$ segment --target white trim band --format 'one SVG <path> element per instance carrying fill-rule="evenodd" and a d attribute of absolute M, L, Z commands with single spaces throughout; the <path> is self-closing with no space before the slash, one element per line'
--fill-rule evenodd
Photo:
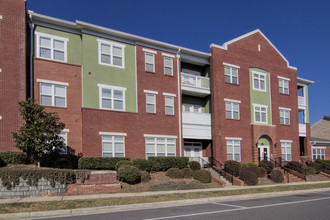
<path fill-rule="evenodd" d="M 289 108 L 279 107 L 280 110 L 284 110 L 291 111 L 291 108 Z"/>
<path fill-rule="evenodd" d="M 171 58 L 175 58 L 175 56 L 174 55 L 162 52 L 162 56 L 170 57 Z"/>
<path fill-rule="evenodd" d="M 144 48 L 142 50 L 145 52 L 154 53 L 152 54 L 157 54 L 157 51 L 152 50 Z"/>
<path fill-rule="evenodd" d="M 99 135 L 104 135 L 119 136 L 127 136 L 127 133 L 113 132 L 99 132 Z"/>
<path fill-rule="evenodd" d="M 238 68 L 239 70 L 240 66 L 231 64 L 224 62 L 223 61 L 223 65 L 226 66 L 237 68 Z"/>
<path fill-rule="evenodd" d="M 98 83 L 97 86 L 100 87 L 108 89 L 113 89 L 125 91 L 128 89 L 124 87 L 122 87 L 109 85 L 101 84 Z"/>
<path fill-rule="evenodd" d="M 176 97 L 176 94 L 171 93 L 167 93 L 163 92 L 164 97 L 165 96 L 169 96 Z"/>
<path fill-rule="evenodd" d="M 49 80 L 40 79 L 36 79 L 37 82 L 50 84 L 54 84 L 58 85 L 67 86 L 70 84 L 68 83 L 55 81 Z"/>
<path fill-rule="evenodd" d="M 294 141 L 290 140 L 280 140 L 281 143 L 285 142 L 292 143 Z"/>
<path fill-rule="evenodd" d="M 173 138 L 177 139 L 177 136 L 166 135 L 162 135 L 150 134 L 144 134 L 144 137 L 148 137 L 161 138 Z"/>
<path fill-rule="evenodd" d="M 232 137 L 225 137 L 225 140 L 242 140 L 242 138 Z"/>
<path fill-rule="evenodd" d="M 158 94 L 158 91 L 146 90 L 144 90 L 144 93 L 154 94 Z"/>
<path fill-rule="evenodd" d="M 230 99 L 224 98 L 224 101 L 233 102 L 237 103 L 241 103 L 241 101 L 237 100 Z"/>
<path fill-rule="evenodd" d="M 285 80 L 290 81 L 290 79 L 285 77 L 280 76 L 276 76 L 280 79 L 281 79 Z"/>

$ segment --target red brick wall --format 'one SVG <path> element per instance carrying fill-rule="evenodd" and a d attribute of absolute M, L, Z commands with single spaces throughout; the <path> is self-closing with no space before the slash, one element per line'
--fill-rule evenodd
<path fill-rule="evenodd" d="M 19 108 L 18 102 L 26 99 L 26 59 L 25 55 L 26 51 L 25 42 L 26 31 L 25 10 L 25 0 L 0 0 L 0 15 L 3 17 L 0 20 L 0 64 L 0 115 L 2 118 L 0 121 L 0 151 L 17 151 L 17 149 L 14 145 L 11 132 L 17 132 L 22 122 L 18 112 Z"/>
<path fill-rule="evenodd" d="M 83 157 L 100 157 L 102 153 L 102 149 L 101 136 L 98 132 L 112 132 L 127 133 L 125 140 L 125 156 L 132 159 L 139 158 L 145 158 L 145 139 L 144 134 L 166 135 L 177 136 L 176 146 L 177 148 L 176 155 L 180 156 L 179 145 L 179 133 L 178 92 L 177 69 L 176 58 L 173 59 L 173 76 L 168 76 L 164 75 L 164 68 L 162 51 L 157 51 L 155 58 L 155 73 L 145 72 L 145 65 L 143 47 L 136 46 L 137 68 L 137 87 L 138 109 L 138 113 L 134 113 L 106 110 L 83 108 L 82 112 L 83 126 Z M 146 94 L 143 90 L 148 90 L 157 91 L 156 100 L 156 113 L 146 113 Z M 164 92 L 175 94 L 174 103 L 174 116 L 170 115 L 165 115 L 165 101 Z"/>
<path fill-rule="evenodd" d="M 49 112 L 56 112 L 59 114 L 61 122 L 65 123 L 65 129 L 69 129 L 69 132 L 67 133 L 68 143 L 68 147 L 69 147 L 75 150 L 75 154 L 82 153 L 82 122 L 81 109 L 82 105 L 81 72 L 81 67 L 77 65 L 70 64 L 36 58 L 34 58 L 34 97 L 38 104 L 39 102 L 39 84 L 37 81 L 37 79 L 49 80 L 68 83 L 67 90 L 67 108 L 45 106 L 45 110 Z"/>
<path fill-rule="evenodd" d="M 260 33 L 256 33 L 247 37 L 228 45 L 228 50 L 211 47 L 211 68 L 212 110 L 213 147 L 216 158 L 223 163 L 226 159 L 226 144 L 225 137 L 238 137 L 242 138 L 241 145 L 241 158 L 243 163 L 257 161 L 257 149 L 255 144 L 262 135 L 266 135 L 270 137 L 273 145 L 277 142 L 277 148 L 270 146 L 271 153 L 275 157 L 281 156 L 280 140 L 292 140 L 292 152 L 294 161 L 299 159 L 299 144 L 298 121 L 297 92 L 297 77 L 296 70 L 288 68 L 285 61 Z M 267 130 L 265 126 L 256 130 L 255 126 L 251 126 L 250 94 L 249 71 L 249 67 L 256 67 L 265 69 L 270 72 L 271 86 L 272 124 L 276 126 L 276 131 L 271 128 Z M 240 120 L 225 119 L 225 105 L 224 98 L 240 100 Z M 224 62 L 240 66 L 239 73 L 239 85 L 233 85 L 224 82 Z M 280 125 L 279 120 L 279 107 L 291 108 L 291 126 Z M 290 79 L 290 95 L 283 95 L 279 93 L 278 82 L 277 76 L 285 77 Z M 261 51 L 257 51 L 260 44 Z"/>

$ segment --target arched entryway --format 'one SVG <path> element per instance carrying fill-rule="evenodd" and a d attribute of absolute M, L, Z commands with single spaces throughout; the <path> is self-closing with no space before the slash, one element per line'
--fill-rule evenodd
<path fill-rule="evenodd" d="M 272 143 L 271 139 L 267 136 L 266 137 L 265 135 L 260 137 L 257 143 L 258 151 L 258 160 L 259 162 L 263 160 L 267 160 L 271 159 L 271 147 Z"/>

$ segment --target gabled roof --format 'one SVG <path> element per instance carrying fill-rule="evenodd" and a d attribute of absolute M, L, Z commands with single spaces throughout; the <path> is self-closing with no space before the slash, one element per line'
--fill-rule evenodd
<path fill-rule="evenodd" d="M 313 124 L 310 129 L 311 131 L 311 139 L 317 140 L 318 139 L 330 141 L 330 116 L 323 116 L 320 120 Z"/>
<path fill-rule="evenodd" d="M 288 61 L 282 54 L 272 43 L 259 29 L 257 29 L 255 30 L 243 35 L 236 38 L 234 38 L 234 39 L 224 43 L 222 46 L 215 44 L 211 44 L 210 47 L 214 47 L 219 48 L 224 50 L 228 50 L 228 45 L 229 45 L 240 40 L 250 36 L 256 33 L 260 33 L 268 42 L 277 52 L 285 61 L 287 63 L 287 67 L 292 69 L 297 70 L 297 68 L 295 67 L 290 66 Z"/>

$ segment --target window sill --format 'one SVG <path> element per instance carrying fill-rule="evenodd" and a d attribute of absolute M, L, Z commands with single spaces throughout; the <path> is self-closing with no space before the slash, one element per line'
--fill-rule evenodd
<path fill-rule="evenodd" d="M 238 84 L 227 82 L 225 82 L 226 84 L 235 86 L 239 86 L 239 82 Z"/>
<path fill-rule="evenodd" d="M 285 126 L 291 126 L 291 124 L 281 124 L 280 122 L 280 125 Z"/>
<path fill-rule="evenodd" d="M 225 119 L 229 120 L 240 121 L 241 119 L 228 118 Z"/>
<path fill-rule="evenodd" d="M 67 109 L 67 106 L 63 107 L 59 106 L 55 106 L 45 105 L 40 104 L 41 106 L 49 108 L 56 108 L 63 109 Z"/>
<path fill-rule="evenodd" d="M 278 94 L 283 95 L 290 96 L 290 94 L 280 93 Z"/>
<path fill-rule="evenodd" d="M 174 77 L 174 73 L 173 75 L 164 74 L 164 76 L 169 77 Z"/>
<path fill-rule="evenodd" d="M 149 71 L 145 70 L 146 73 L 156 74 L 156 72 Z"/>

